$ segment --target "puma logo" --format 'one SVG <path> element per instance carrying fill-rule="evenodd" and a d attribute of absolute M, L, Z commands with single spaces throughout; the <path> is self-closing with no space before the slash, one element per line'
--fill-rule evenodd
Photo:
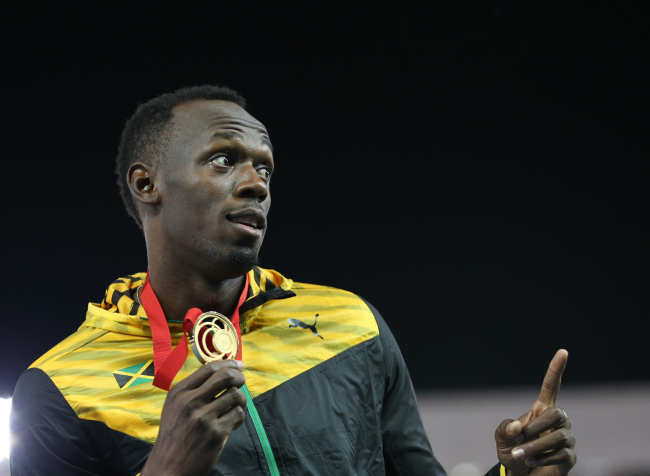
<path fill-rule="evenodd" d="M 289 325 L 290 323 L 289 328 L 298 327 L 311 330 L 313 334 L 314 334 L 322 339 L 324 339 L 323 337 L 318 334 L 316 327 L 319 314 L 315 314 L 315 321 L 313 325 L 309 325 L 299 320 L 295 319 L 288 319 Z"/>

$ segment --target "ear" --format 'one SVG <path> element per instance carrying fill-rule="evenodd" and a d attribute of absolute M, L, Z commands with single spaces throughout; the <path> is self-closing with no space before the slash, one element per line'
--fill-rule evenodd
<path fill-rule="evenodd" d="M 160 201 L 160 192 L 154 179 L 155 175 L 153 168 L 147 164 L 136 162 L 130 166 L 127 175 L 127 181 L 134 199 L 143 204 L 152 205 L 157 205 Z"/>

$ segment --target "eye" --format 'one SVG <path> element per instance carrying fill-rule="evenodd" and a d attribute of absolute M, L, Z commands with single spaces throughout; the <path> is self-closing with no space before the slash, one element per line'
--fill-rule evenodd
<path fill-rule="evenodd" d="M 258 169 L 258 174 L 259 174 L 261 178 L 268 181 L 271 177 L 272 172 L 271 171 L 270 169 L 266 168 L 260 168 L 262 169 Z"/>
<path fill-rule="evenodd" d="M 226 155 L 222 154 L 221 154 L 213 156 L 209 159 L 209 163 L 214 165 L 223 167 L 227 167 L 231 165 L 231 163 L 229 159 Z"/>

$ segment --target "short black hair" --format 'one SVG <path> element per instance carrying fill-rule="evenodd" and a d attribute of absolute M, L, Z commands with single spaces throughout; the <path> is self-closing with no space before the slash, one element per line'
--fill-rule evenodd
<path fill-rule="evenodd" d="M 229 88 L 217 85 L 201 85 L 203 86 L 186 87 L 178 89 L 172 93 L 162 94 L 138 106 L 135 112 L 128 120 L 122 132 L 116 163 L 116 170 L 121 197 L 129 214 L 142 229 L 142 222 L 127 183 L 127 174 L 131 165 L 136 162 L 151 164 L 160 151 L 169 130 L 168 126 L 173 116 L 172 110 L 177 106 L 184 103 L 199 100 L 222 100 L 234 103 L 246 109 L 246 100 L 235 91 Z"/>

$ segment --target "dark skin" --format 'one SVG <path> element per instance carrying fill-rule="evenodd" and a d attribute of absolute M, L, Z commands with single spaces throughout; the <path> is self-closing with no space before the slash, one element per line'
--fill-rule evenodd
<path fill-rule="evenodd" d="M 571 429 L 571 422 L 566 413 L 555 404 L 560 387 L 562 374 L 566 366 L 568 355 L 567 350 L 561 349 L 556 354 L 550 364 L 539 396 L 529 411 L 516 420 L 507 419 L 502 422 L 495 432 L 499 461 L 506 467 L 508 476 L 566 476 L 576 463 L 575 436 Z"/>
<path fill-rule="evenodd" d="M 142 219 L 148 255 L 150 281 L 168 320 L 183 320 L 188 309 L 195 307 L 231 315 L 243 290 L 245 274 L 249 271 L 263 241 L 270 202 L 269 183 L 273 167 L 273 157 L 268 135 L 264 126 L 237 105 L 223 101 L 198 101 L 180 105 L 173 110 L 173 132 L 167 143 L 165 160 L 158 158 L 151 164 L 135 163 L 130 167 L 127 179 Z M 226 361 L 207 364 L 172 388 L 166 399 L 161 416 L 159 435 L 141 475 L 204 475 L 215 465 L 231 431 L 236 430 L 244 421 L 245 396 L 239 389 L 245 382 L 242 363 Z"/>
<path fill-rule="evenodd" d="M 150 281 L 168 320 L 182 320 L 189 309 L 195 307 L 231 315 L 243 290 L 245 275 L 254 264 L 266 231 L 266 218 L 270 205 L 269 181 L 273 168 L 273 154 L 268 135 L 263 125 L 240 107 L 230 102 L 202 100 L 179 105 L 173 110 L 172 132 L 164 146 L 164 157 L 155 158 L 151 164 L 135 163 L 130 167 L 127 180 L 142 219 L 148 253 Z M 209 363 L 174 386 L 167 396 L 162 412 L 158 438 L 141 474 L 145 476 L 177 475 L 205 475 L 216 463 L 231 431 L 240 427 L 244 420 L 245 397 L 239 389 L 244 383 L 243 364 L 232 361 Z M 504 420 L 495 433 L 498 457 L 507 469 L 510 476 L 565 476 L 575 463 L 575 441 L 567 415 L 554 406 L 561 376 L 567 357 L 566 351 L 559 351 L 551 363 L 542 392 L 530 411 L 517 420 Z"/>

